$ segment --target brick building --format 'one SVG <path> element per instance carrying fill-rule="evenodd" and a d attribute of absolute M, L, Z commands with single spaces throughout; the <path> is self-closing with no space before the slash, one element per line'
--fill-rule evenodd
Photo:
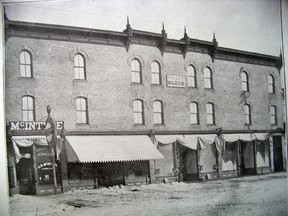
<path fill-rule="evenodd" d="M 267 173 L 286 169 L 285 148 L 283 138 L 283 97 L 280 84 L 281 57 L 272 56 L 219 47 L 214 34 L 212 42 L 189 38 L 185 29 L 183 38 L 179 40 L 168 39 L 164 26 L 160 34 L 131 29 L 128 19 L 126 29 L 121 32 L 12 21 L 5 19 L 6 41 L 6 59 L 5 64 L 6 96 L 5 101 L 8 138 L 9 180 L 12 193 L 43 193 L 52 188 L 51 154 L 45 136 L 46 105 L 50 106 L 52 110 L 51 116 L 57 122 L 58 142 L 61 151 L 57 165 L 57 179 L 59 190 L 67 190 L 78 187 L 91 187 L 171 181 L 185 181 L 234 177 L 242 175 Z"/>

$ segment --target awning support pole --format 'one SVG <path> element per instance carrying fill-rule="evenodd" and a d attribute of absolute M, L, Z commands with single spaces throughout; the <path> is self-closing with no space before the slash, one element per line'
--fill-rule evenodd
<path fill-rule="evenodd" d="M 51 149 L 52 155 L 51 153 L 52 159 L 53 174 L 54 189 L 55 196 L 57 193 L 57 183 L 56 174 L 55 159 L 55 152 L 53 148 Z"/>

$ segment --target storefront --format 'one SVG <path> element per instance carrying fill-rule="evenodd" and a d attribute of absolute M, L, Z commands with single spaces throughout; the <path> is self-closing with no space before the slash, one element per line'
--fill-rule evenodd
<path fill-rule="evenodd" d="M 165 157 L 164 161 L 156 161 L 155 165 L 155 169 L 157 172 L 156 179 L 160 182 L 166 179 L 172 181 L 176 179 L 178 181 L 187 181 L 204 180 L 224 178 L 228 178 L 245 175 L 257 174 L 261 174 L 273 172 L 273 161 L 276 163 L 273 159 L 273 141 L 276 137 L 268 133 L 251 133 L 243 134 L 221 134 L 220 136 L 215 134 L 199 135 L 156 135 L 159 150 Z M 274 155 L 279 153 L 274 151 Z"/>
<path fill-rule="evenodd" d="M 51 151 L 47 143 L 46 137 L 44 134 L 45 122 L 10 122 L 9 129 L 10 136 L 8 136 L 7 144 L 8 154 L 8 166 L 9 178 L 10 194 L 18 193 L 23 194 L 49 194 L 54 192 L 54 180 L 52 162 L 52 156 Z M 58 157 L 55 167 L 56 171 L 57 190 L 58 194 L 62 191 L 61 186 L 61 176 L 60 161 Z M 64 125 L 63 122 L 57 122 L 58 136 L 58 145 L 60 148 L 62 138 Z M 57 155 L 53 156 L 57 158 Z"/>

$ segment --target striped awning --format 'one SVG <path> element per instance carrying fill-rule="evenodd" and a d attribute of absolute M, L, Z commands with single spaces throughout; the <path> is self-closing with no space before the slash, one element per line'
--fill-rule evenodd
<path fill-rule="evenodd" d="M 78 162 L 82 163 L 101 162 L 116 162 L 135 161 L 139 161 L 160 159 L 165 158 L 157 149 L 148 136 L 142 136 L 136 135 L 134 136 L 66 136 L 65 145 L 68 162 Z"/>

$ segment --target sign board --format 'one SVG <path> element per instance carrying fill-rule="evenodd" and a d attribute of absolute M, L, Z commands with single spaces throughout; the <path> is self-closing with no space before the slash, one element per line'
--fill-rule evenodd
<path fill-rule="evenodd" d="M 167 85 L 167 87 L 185 88 L 185 76 L 173 75 L 167 75 L 166 79 Z"/>
<path fill-rule="evenodd" d="M 9 129 L 12 131 L 44 131 L 45 129 L 46 122 L 44 121 L 10 121 L 9 124 Z M 62 121 L 56 121 L 56 129 L 59 130 L 63 130 L 64 128 L 64 122 Z"/>

